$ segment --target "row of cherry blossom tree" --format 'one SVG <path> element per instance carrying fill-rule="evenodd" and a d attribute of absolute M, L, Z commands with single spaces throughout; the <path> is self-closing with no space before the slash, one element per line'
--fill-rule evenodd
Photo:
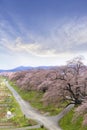
<path fill-rule="evenodd" d="M 72 103 L 79 106 L 76 110 L 77 115 L 83 114 L 84 115 L 84 119 L 83 124 L 86 124 L 87 122 L 87 100 L 86 102 L 87 96 L 87 68 L 83 63 L 83 58 L 81 57 L 77 57 L 73 59 L 67 62 L 67 63 L 65 66 L 55 67 L 51 69 L 45 70 L 41 69 L 35 70 L 24 71 L 12 73 L 8 73 L 8 76 L 10 80 L 15 82 L 18 87 L 19 85 L 20 89 L 23 89 L 27 91 L 35 90 L 36 91 L 42 91 L 43 93 L 43 98 L 40 100 L 46 105 L 50 104 L 54 104 L 58 105 L 62 103 L 60 102 L 67 101 L 68 103 Z"/>

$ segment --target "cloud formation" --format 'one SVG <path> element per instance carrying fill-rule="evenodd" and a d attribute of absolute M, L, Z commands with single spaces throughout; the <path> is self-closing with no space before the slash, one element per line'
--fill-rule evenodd
<path fill-rule="evenodd" d="M 0 44 L 3 47 L 1 48 L 6 48 L 11 51 L 21 52 L 30 53 L 34 55 L 41 56 L 57 56 L 61 54 L 74 53 L 80 53 L 86 52 L 87 44 L 87 19 L 86 17 L 78 20 L 75 19 L 67 22 L 61 25 L 57 25 L 51 28 L 47 34 L 48 35 L 41 35 L 35 34 L 28 35 L 28 33 L 31 33 L 26 30 L 25 39 L 29 39 L 29 41 L 24 40 L 22 36 L 20 34 L 20 37 L 16 37 L 16 39 L 11 40 L 7 39 L 6 34 L 4 37 L 4 33 L 2 33 L 3 35 L 1 39 Z M 3 26 L 1 23 L 0 25 Z M 27 35 L 27 37 L 26 36 Z"/>

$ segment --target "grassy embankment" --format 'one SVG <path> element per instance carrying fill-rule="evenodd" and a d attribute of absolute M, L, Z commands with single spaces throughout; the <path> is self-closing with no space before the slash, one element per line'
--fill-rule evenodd
<path fill-rule="evenodd" d="M 63 108 L 65 104 L 62 104 L 60 108 L 59 106 L 59 108 L 51 104 L 47 105 L 47 106 L 43 104 L 41 100 L 43 96 L 44 93 L 39 91 L 26 91 L 21 89 L 15 85 L 15 83 L 9 81 L 10 85 L 13 86 L 13 87 L 21 96 L 24 100 L 29 101 L 29 102 L 31 105 L 33 107 L 40 111 L 42 113 L 46 113 L 46 112 L 50 114 L 48 115 L 55 115 L 59 113 Z"/>
<path fill-rule="evenodd" d="M 45 128 L 37 128 L 35 129 L 26 129 L 29 130 L 48 130 Z M 1 130 L 11 130 L 9 129 L 5 128 L 7 129 L 0 129 Z"/>
<path fill-rule="evenodd" d="M 35 129 L 31 129 L 32 130 L 48 130 L 45 128 L 37 128 Z M 29 129 L 29 130 L 30 130 L 30 129 Z"/>
<path fill-rule="evenodd" d="M 75 119 L 73 122 L 72 118 L 73 120 L 74 110 L 73 108 L 71 111 L 60 120 L 60 125 L 63 130 L 87 130 L 87 127 L 82 126 L 83 116 L 79 116 L 76 121 Z"/>
<path fill-rule="evenodd" d="M 12 94 L 5 85 L 2 78 L 1 80 L 0 78 L 0 126 L 4 126 L 5 125 L 9 126 L 11 125 L 13 127 L 20 127 L 31 126 L 36 124 L 36 122 L 30 119 L 25 118 L 21 111 L 19 104 L 18 104 Z M 8 119 L 6 115 L 7 111 L 10 111 L 12 113 L 13 117 L 9 118 Z"/>
<path fill-rule="evenodd" d="M 24 99 L 30 102 L 32 106 L 40 110 L 40 111 L 47 112 L 47 111 L 50 112 L 51 115 L 54 115 L 58 113 L 62 110 L 61 108 L 57 108 L 51 105 L 47 106 L 44 106 L 41 101 L 41 99 L 43 95 L 43 94 L 42 92 L 30 91 L 26 92 L 28 91 L 24 92 L 26 91 L 20 89 L 20 88 L 16 86 L 11 82 L 10 83 L 15 89 L 22 97 Z M 82 125 L 83 117 L 80 116 L 75 122 L 72 121 L 74 113 L 74 109 L 71 110 L 71 111 L 60 120 L 60 125 L 63 130 L 87 130 L 87 127 L 83 127 Z M 65 105 L 64 103 L 63 105 Z M 37 130 L 36 128 L 35 130 Z M 41 128 L 40 130 L 42 130 Z"/>

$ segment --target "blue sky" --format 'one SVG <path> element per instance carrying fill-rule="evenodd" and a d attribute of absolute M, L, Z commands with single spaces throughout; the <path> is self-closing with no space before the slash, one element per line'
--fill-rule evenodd
<path fill-rule="evenodd" d="M 28 66 L 40 66 L 47 65 L 45 66 L 52 65 L 61 65 L 66 63 L 66 61 L 74 57 L 81 55 L 85 57 L 85 61 L 84 59 L 85 64 L 87 64 L 87 57 L 86 59 L 87 53 L 87 0 L 0 0 L 0 60 L 1 58 L 0 67 L 2 69 L 7 69 L 16 67 L 21 65 Z"/>

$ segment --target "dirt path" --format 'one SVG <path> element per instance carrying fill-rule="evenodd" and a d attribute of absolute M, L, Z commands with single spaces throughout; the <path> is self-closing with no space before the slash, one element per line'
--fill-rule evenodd
<path fill-rule="evenodd" d="M 34 108 L 31 107 L 30 104 L 23 100 L 17 92 L 11 87 L 7 81 L 5 81 L 5 83 L 6 85 L 13 94 L 13 95 L 17 101 L 20 105 L 22 111 L 27 118 L 30 118 L 35 120 L 40 124 L 38 125 L 42 125 L 42 124 L 49 130 L 61 130 L 61 129 L 58 125 L 58 120 L 64 116 L 66 112 L 68 112 L 71 108 L 72 107 L 74 106 L 70 106 L 65 109 L 64 110 L 64 111 L 59 114 L 59 115 L 51 117 L 49 117 L 42 115 L 36 111 L 35 112 Z"/>

